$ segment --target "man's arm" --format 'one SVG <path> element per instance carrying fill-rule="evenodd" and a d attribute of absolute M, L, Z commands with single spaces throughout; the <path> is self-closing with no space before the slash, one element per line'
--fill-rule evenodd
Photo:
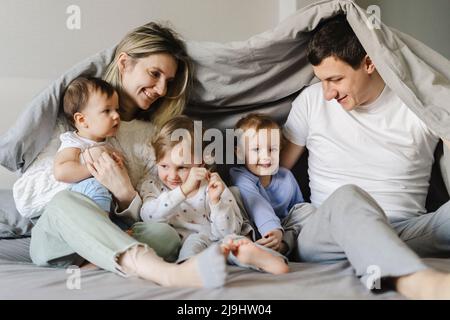
<path fill-rule="evenodd" d="M 301 156 L 304 152 L 305 150 L 305 146 L 300 146 L 288 141 L 281 151 L 281 154 L 280 165 L 288 169 L 292 169 Z"/>

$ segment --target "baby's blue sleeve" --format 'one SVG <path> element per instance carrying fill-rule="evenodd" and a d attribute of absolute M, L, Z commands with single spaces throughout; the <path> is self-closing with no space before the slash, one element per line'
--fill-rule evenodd
<path fill-rule="evenodd" d="M 251 175 L 243 169 L 237 168 L 233 168 L 230 171 L 231 182 L 238 187 L 245 207 L 251 219 L 257 227 L 258 231 L 262 236 L 268 232 L 275 229 L 282 229 L 280 219 L 276 214 L 268 200 L 265 199 L 259 192 L 256 180 L 252 179 Z"/>

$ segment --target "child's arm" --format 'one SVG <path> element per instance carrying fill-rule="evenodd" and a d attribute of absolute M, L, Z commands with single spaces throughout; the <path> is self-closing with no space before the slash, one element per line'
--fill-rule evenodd
<path fill-rule="evenodd" d="M 75 183 L 83 180 L 92 176 L 86 166 L 80 163 L 80 156 L 81 150 L 78 148 L 70 147 L 60 150 L 56 155 L 54 161 L 54 176 L 57 181 L 68 183 Z"/>
<path fill-rule="evenodd" d="M 219 240 L 230 234 L 240 234 L 243 222 L 243 219 L 239 208 L 234 197 L 229 189 L 225 185 L 217 173 L 211 173 L 210 182 L 208 186 L 208 194 L 209 204 L 211 211 L 211 230 L 213 238 L 212 240 Z"/>
<path fill-rule="evenodd" d="M 143 201 L 143 204 L 140 213 L 141 219 L 144 221 L 150 221 L 165 222 L 177 212 L 178 207 L 186 198 L 180 187 L 170 191 L 165 191 L 162 185 L 156 176 L 143 182 L 139 191 Z"/>
<path fill-rule="evenodd" d="M 187 179 L 184 184 L 168 192 L 164 192 L 164 189 L 158 178 L 148 180 L 142 184 L 141 191 L 142 189 L 141 196 L 144 202 L 141 211 L 141 217 L 143 221 L 155 220 L 160 221 L 165 221 L 178 212 L 179 204 L 185 200 L 187 195 L 195 190 L 203 179 L 205 179 L 207 172 L 205 168 L 191 168 Z"/>
<path fill-rule="evenodd" d="M 271 205 L 259 192 L 256 179 L 252 181 L 252 176 L 242 168 L 231 168 L 230 173 L 233 182 L 239 189 L 241 194 L 242 200 L 251 220 L 255 223 L 259 233 L 263 236 L 267 234 L 270 231 L 277 229 L 282 229 L 280 220 Z"/>

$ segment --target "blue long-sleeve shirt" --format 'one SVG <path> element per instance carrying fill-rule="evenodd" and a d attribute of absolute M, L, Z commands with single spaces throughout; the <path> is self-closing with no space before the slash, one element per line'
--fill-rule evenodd
<path fill-rule="evenodd" d="M 274 229 L 283 229 L 281 225 L 281 220 L 287 216 L 291 208 L 296 204 L 304 201 L 301 191 L 295 178 L 290 170 L 280 167 L 277 173 L 273 175 L 270 183 L 266 188 L 262 186 L 258 176 L 253 174 L 243 166 L 230 168 L 231 183 L 239 188 L 244 205 L 250 217 L 255 224 L 261 236 Z"/>

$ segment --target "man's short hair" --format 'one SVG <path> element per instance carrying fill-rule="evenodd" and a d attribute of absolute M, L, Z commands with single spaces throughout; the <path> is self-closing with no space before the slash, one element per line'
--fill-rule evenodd
<path fill-rule="evenodd" d="M 353 69 L 357 69 L 361 64 L 366 54 L 366 52 L 362 46 L 356 35 L 347 21 L 345 15 L 339 15 L 326 21 L 317 27 L 308 45 L 307 52 L 307 56 L 310 63 L 314 66 L 320 65 L 324 59 L 331 57 L 335 57 L 349 64 Z"/>

